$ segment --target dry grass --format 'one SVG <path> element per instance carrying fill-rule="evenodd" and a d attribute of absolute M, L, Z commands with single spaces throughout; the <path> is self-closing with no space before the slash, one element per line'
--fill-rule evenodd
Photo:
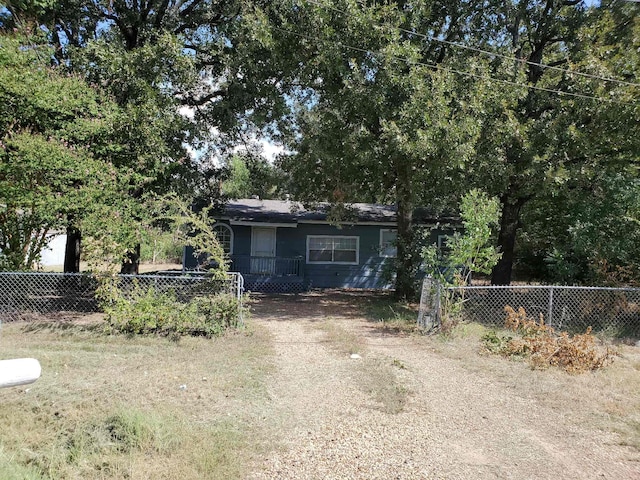
<path fill-rule="evenodd" d="M 216 339 L 184 338 L 177 343 L 153 337 L 105 336 L 92 328 L 96 320 L 52 324 L 5 324 L 0 332 L 0 358 L 34 356 L 43 364 L 43 377 L 30 387 L 0 390 L 0 479 L 68 479 L 342 478 L 590 478 L 605 471 L 610 478 L 637 478 L 640 440 L 640 348 L 624 344 L 616 361 L 605 369 L 573 376 L 556 369 L 534 370 L 523 360 L 480 354 L 485 327 L 463 323 L 446 337 L 413 335 L 384 328 L 363 313 L 367 296 L 350 292 L 260 298 L 256 303 L 253 330 Z M 383 450 L 385 460 L 396 459 L 397 463 L 379 464 Z M 350 360 L 350 353 L 357 353 L 363 358 Z"/>
<path fill-rule="evenodd" d="M 394 299 L 391 294 L 387 293 L 378 294 L 370 297 L 364 306 L 364 311 L 367 318 L 371 321 L 373 326 L 380 332 L 394 334 L 407 334 L 420 333 L 420 330 L 416 323 L 419 309 L 419 304 L 405 302 Z"/>
<path fill-rule="evenodd" d="M 341 355 L 349 355 L 356 354 L 362 357 L 353 360 L 358 362 L 354 380 L 360 389 L 377 403 L 384 413 L 395 414 L 402 412 L 407 403 L 410 392 L 398 376 L 398 370 L 406 368 L 399 360 L 373 354 L 368 350 L 363 338 L 344 328 L 330 318 L 324 322 L 314 325 L 325 333 L 325 340 L 331 349 Z"/>
<path fill-rule="evenodd" d="M 184 338 L 178 342 L 152 337 L 105 336 L 97 332 L 93 324 L 40 324 L 35 328 L 26 328 L 26 324 L 4 324 L 0 334 L 0 358 L 36 357 L 42 363 L 43 375 L 34 385 L 0 390 L 0 478 L 69 478 L 96 479 L 101 478 L 156 479 L 242 478 L 252 455 L 260 451 L 263 431 L 247 404 L 263 402 L 265 397 L 264 380 L 270 368 L 271 351 L 267 335 L 262 331 L 244 332 L 210 340 L 199 338 Z"/>
<path fill-rule="evenodd" d="M 337 322 L 330 318 L 313 326 L 323 331 L 325 335 L 324 341 L 328 344 L 329 348 L 340 354 L 350 355 L 355 354 L 362 355 L 367 348 L 361 337 L 341 327 Z"/>
<path fill-rule="evenodd" d="M 640 348 L 630 345 L 617 345 L 618 354 L 614 362 L 602 370 L 586 372 L 580 375 L 569 375 L 558 369 L 539 370 L 531 368 L 526 358 L 513 357 L 509 358 L 487 355 L 482 338 L 491 330 L 479 324 L 461 324 L 446 338 L 425 338 L 424 342 L 444 357 L 456 360 L 464 368 L 483 378 L 489 378 L 493 384 L 503 385 L 505 389 L 522 398 L 527 398 L 551 411 L 559 412 L 572 423 L 585 425 L 597 431 L 613 432 L 618 435 L 620 445 L 630 446 L 640 453 Z"/>

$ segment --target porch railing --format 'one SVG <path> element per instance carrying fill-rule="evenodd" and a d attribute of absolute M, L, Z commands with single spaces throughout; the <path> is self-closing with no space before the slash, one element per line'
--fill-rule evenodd
<path fill-rule="evenodd" d="M 243 274 L 269 275 L 280 276 L 303 276 L 303 264 L 302 257 L 263 257 L 244 255 L 231 255 L 231 264 L 229 270 Z"/>

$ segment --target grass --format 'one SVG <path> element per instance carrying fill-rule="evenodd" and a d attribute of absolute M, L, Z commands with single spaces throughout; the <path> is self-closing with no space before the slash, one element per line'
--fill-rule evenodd
<path fill-rule="evenodd" d="M 269 395 L 275 363 L 269 333 L 254 326 L 243 332 L 212 339 L 186 337 L 176 342 L 164 338 L 103 335 L 95 326 L 99 319 L 55 323 L 3 324 L 0 334 L 0 358 L 36 357 L 43 366 L 43 376 L 33 385 L 0 390 L 0 479 L 245 479 L 255 461 L 263 461 L 292 432 L 282 427 L 281 414 L 296 418 L 296 412 L 280 412 Z M 384 337 L 394 321 L 403 322 L 408 328 L 392 331 L 402 337 L 415 323 L 415 317 L 400 318 L 390 297 L 374 295 L 362 302 L 362 295 L 336 298 L 308 327 L 319 330 L 331 354 L 345 358 L 344 369 L 334 375 L 346 374 L 368 400 L 365 404 L 390 415 L 413 411 L 412 389 L 417 391 L 429 368 L 443 368 L 454 382 L 461 369 L 472 373 L 475 379 L 502 387 L 504 394 L 490 400 L 499 403 L 511 397 L 528 399 L 537 412 L 559 412 L 572 424 L 586 423 L 593 432 L 614 432 L 608 439 L 631 449 L 640 450 L 640 348 L 622 344 L 620 357 L 604 370 L 572 377 L 554 369 L 542 371 L 531 370 L 524 362 L 479 354 L 485 327 L 475 324 L 461 324 L 448 335 L 403 338 L 402 346 L 388 355 L 367 344 L 368 339 Z M 369 322 L 355 329 L 349 326 L 360 310 L 349 305 L 364 306 Z M 300 298 L 276 305 L 284 312 L 299 312 Z M 435 360 L 426 370 L 418 366 L 423 359 Z M 307 368 L 326 368 L 324 361 Z M 351 353 L 357 353 L 363 358 L 348 360 Z M 417 412 L 417 421 L 428 421 Z"/>
<path fill-rule="evenodd" d="M 317 324 L 316 327 L 324 332 L 325 336 L 325 341 L 329 344 L 331 349 L 341 354 L 349 355 L 354 354 L 362 355 L 366 349 L 366 345 L 363 343 L 362 338 L 340 326 L 335 320 L 328 318 L 327 320 Z"/>
<path fill-rule="evenodd" d="M 36 357 L 43 367 L 42 377 L 32 385 L 0 390 L 0 478 L 5 479 L 112 479 L 224 479 L 243 478 L 252 457 L 267 447 L 266 434 L 248 405 L 259 404 L 266 398 L 265 379 L 271 368 L 271 348 L 266 333 L 259 330 L 212 339 L 186 338 L 173 342 L 163 338 L 100 335 L 91 325 L 46 326 L 41 323 L 37 330 L 18 324 L 4 324 L 0 333 L 0 358 Z"/>
<path fill-rule="evenodd" d="M 381 293 L 368 298 L 363 308 L 366 318 L 378 325 L 382 329 L 388 332 L 403 333 L 410 333 L 418 331 L 417 323 L 418 311 L 418 304 L 409 303 L 395 300 L 391 294 Z"/>

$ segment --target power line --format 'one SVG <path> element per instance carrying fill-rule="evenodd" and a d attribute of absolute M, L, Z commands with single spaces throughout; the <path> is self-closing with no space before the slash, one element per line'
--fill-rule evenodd
<path fill-rule="evenodd" d="M 640 87 L 640 83 L 630 82 L 609 77 L 605 77 L 597 75 L 567 69 L 552 65 L 532 61 L 481 49 L 476 47 L 442 39 L 412 30 L 405 29 L 400 27 L 396 27 L 399 31 L 420 37 L 425 39 L 442 43 L 447 45 L 472 51 L 486 55 L 524 64 L 536 66 L 586 78 L 595 79 L 630 86 Z M 345 15 L 349 15 L 349 13 L 341 9 L 329 5 L 325 5 L 316 0 L 304 0 L 320 7 L 329 9 L 341 13 Z M 632 1 L 640 2 L 640 0 L 634 0 Z"/>
<path fill-rule="evenodd" d="M 482 75 L 466 71 L 459 70 L 433 63 L 420 62 L 396 55 L 385 54 L 360 47 L 356 47 L 337 41 L 332 41 L 320 39 L 279 27 L 272 28 L 309 40 L 318 40 L 322 42 L 337 45 L 343 48 L 373 55 L 384 55 L 404 62 L 408 64 L 423 66 L 474 78 L 486 80 L 490 80 L 504 84 L 561 95 L 604 102 L 612 103 L 629 106 L 636 106 L 638 102 L 630 103 L 603 97 L 598 97 L 589 95 L 558 90 L 501 79 L 486 75 Z"/>

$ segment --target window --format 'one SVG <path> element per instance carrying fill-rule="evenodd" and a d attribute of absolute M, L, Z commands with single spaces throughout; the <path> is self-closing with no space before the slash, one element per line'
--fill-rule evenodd
<path fill-rule="evenodd" d="M 332 263 L 339 264 L 359 264 L 359 237 L 335 236 L 307 236 L 307 263 L 328 264 Z"/>
<path fill-rule="evenodd" d="M 233 254 L 233 233 L 232 228 L 225 224 L 217 223 L 213 228 L 215 234 L 218 240 L 222 246 L 225 253 L 229 254 Z"/>
<path fill-rule="evenodd" d="M 396 243 L 397 239 L 397 230 L 387 229 L 380 229 L 380 257 L 397 257 L 397 247 Z"/>

